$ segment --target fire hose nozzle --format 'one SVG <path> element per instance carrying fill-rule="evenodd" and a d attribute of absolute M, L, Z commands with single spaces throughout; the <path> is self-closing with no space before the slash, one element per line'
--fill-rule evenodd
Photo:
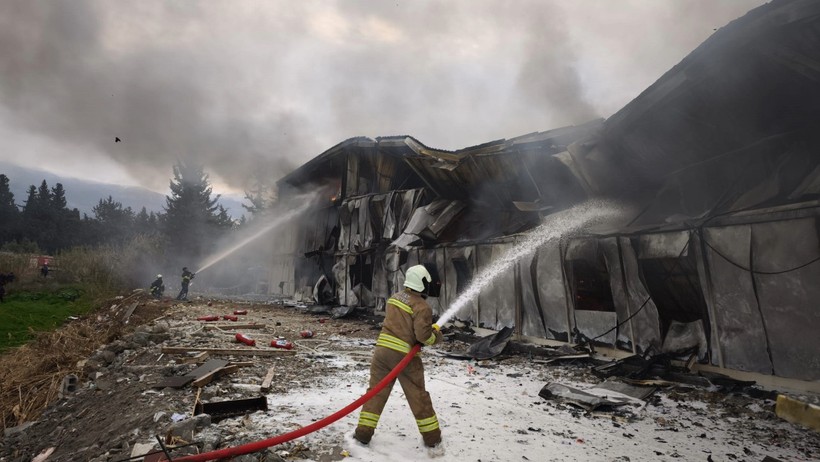
<path fill-rule="evenodd" d="M 437 324 L 433 324 L 432 327 L 434 330 L 439 331 L 440 331 L 440 326 Z"/>

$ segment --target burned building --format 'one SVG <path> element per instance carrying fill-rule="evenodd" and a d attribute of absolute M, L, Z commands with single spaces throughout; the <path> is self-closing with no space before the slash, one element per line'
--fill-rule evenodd
<path fill-rule="evenodd" d="M 434 264 L 443 283 L 440 298 L 430 299 L 435 311 L 446 309 L 479 271 L 520 241 L 543 218 L 592 198 L 613 198 L 636 208 L 622 223 L 604 223 L 542 246 L 492 282 L 458 318 L 492 330 L 512 325 L 519 336 L 558 341 L 590 340 L 624 352 L 645 353 L 692 350 L 710 367 L 815 383 L 820 380 L 820 301 L 820 133 L 815 126 L 820 112 L 820 3 L 809 0 L 779 0 L 756 9 L 725 26 L 611 118 L 450 151 L 431 148 L 411 136 L 348 139 L 283 177 L 278 184 L 282 200 L 307 190 L 320 191 L 323 200 L 278 237 L 271 286 L 318 303 L 383 309 L 386 298 L 402 286 L 404 269 L 419 262 Z"/>

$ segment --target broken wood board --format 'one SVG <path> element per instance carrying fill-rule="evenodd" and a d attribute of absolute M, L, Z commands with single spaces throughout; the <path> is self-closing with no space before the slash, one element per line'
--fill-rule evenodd
<path fill-rule="evenodd" d="M 271 350 L 239 348 L 241 349 L 219 348 L 193 347 L 167 347 L 162 347 L 162 354 L 184 354 L 190 352 L 207 352 L 211 355 L 225 355 L 248 356 L 276 356 L 286 354 L 295 354 L 296 350 L 272 349 Z"/>
<path fill-rule="evenodd" d="M 247 361 L 241 362 L 243 361 L 235 362 L 233 361 L 228 364 L 228 366 L 247 367 L 251 367 L 255 365 L 256 363 L 252 361 Z"/>
<path fill-rule="evenodd" d="M 229 365 L 214 370 L 191 382 L 191 386 L 196 387 L 202 387 L 208 384 L 217 378 L 221 377 L 230 373 L 234 372 L 240 368 L 234 365 Z"/>
<path fill-rule="evenodd" d="M 127 308 L 125 313 L 122 319 L 122 323 L 127 325 L 130 319 L 130 318 L 137 307 L 139 302 L 135 301 L 130 304 Z"/>
<path fill-rule="evenodd" d="M 216 329 L 225 330 L 251 329 L 262 329 L 266 327 L 266 325 L 257 323 L 245 324 L 232 323 L 230 324 L 207 324 L 202 327 L 206 330 Z"/>
<path fill-rule="evenodd" d="M 153 388 L 182 388 L 186 386 L 195 379 L 191 376 L 172 376 L 170 377 L 166 377 L 162 380 L 151 387 Z"/>
<path fill-rule="evenodd" d="M 270 390 L 272 381 L 275 373 L 275 366 L 271 366 L 268 371 L 262 382 L 260 389 L 263 392 L 267 392 Z"/>
<path fill-rule="evenodd" d="M 183 364 L 189 364 L 198 363 L 204 361 L 209 358 L 209 353 L 207 352 L 201 352 L 192 357 L 186 358 L 185 357 L 182 361 Z"/>
<path fill-rule="evenodd" d="M 185 376 L 193 377 L 195 381 L 200 379 L 210 374 L 214 371 L 227 366 L 229 362 L 225 360 L 217 359 L 209 359 L 209 360 L 189 373 L 185 374 Z"/>

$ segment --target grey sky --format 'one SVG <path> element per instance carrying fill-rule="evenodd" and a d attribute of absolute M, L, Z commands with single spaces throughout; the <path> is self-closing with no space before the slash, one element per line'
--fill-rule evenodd
<path fill-rule="evenodd" d="M 429 146 L 452 149 L 608 116 L 630 101 L 717 29 L 764 2 L 760 0 L 734 0 L 392 1 L 174 1 L 6 0 L 0 3 L 0 159 L 82 178 L 142 185 L 165 193 L 175 159 L 196 158 L 205 165 L 217 191 L 242 191 L 254 177 L 274 180 L 333 145 L 352 136 L 413 135 Z"/>

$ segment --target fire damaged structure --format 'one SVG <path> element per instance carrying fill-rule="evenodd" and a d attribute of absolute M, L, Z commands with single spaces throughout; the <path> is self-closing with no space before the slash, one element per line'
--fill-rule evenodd
<path fill-rule="evenodd" d="M 435 312 L 445 310 L 479 271 L 521 240 L 542 218 L 592 198 L 614 199 L 635 208 L 621 223 L 594 226 L 564 239 L 548 242 L 491 283 L 457 318 L 494 331 L 512 326 L 518 336 L 567 342 L 586 340 L 635 354 L 694 351 L 702 363 L 719 368 L 811 382 L 820 381 L 820 205 L 820 14 L 820 3 L 810 0 L 780 0 L 760 7 L 721 29 L 611 118 L 450 151 L 431 148 L 409 135 L 344 140 L 277 182 L 282 201 L 304 191 L 323 191 L 324 204 L 303 215 L 277 237 L 271 286 L 319 304 L 382 309 L 387 298 L 402 286 L 404 269 L 421 262 L 435 268 L 441 281 L 441 296 L 429 299 Z"/>

